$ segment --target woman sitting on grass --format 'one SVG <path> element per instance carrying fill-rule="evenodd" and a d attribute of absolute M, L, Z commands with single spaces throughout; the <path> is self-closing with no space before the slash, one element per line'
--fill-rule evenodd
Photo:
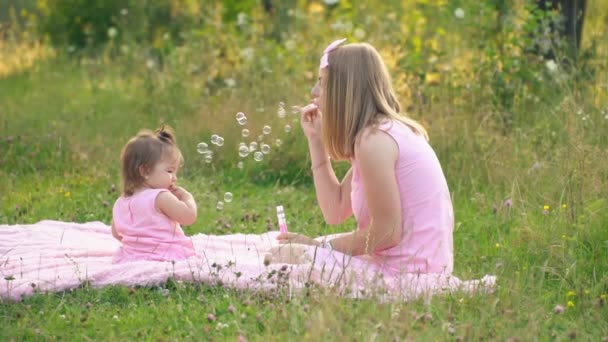
<path fill-rule="evenodd" d="M 301 234 L 285 233 L 277 237 L 281 243 L 293 245 L 273 249 L 269 257 L 272 262 L 291 261 L 306 250 L 293 244 L 315 245 L 353 256 L 366 256 L 386 274 L 417 273 L 431 273 L 450 274 L 453 268 L 453 212 L 450 194 L 440 163 L 428 142 L 427 132 L 420 124 L 402 114 L 385 65 L 377 51 L 370 44 L 355 44 L 341 45 L 344 39 L 332 43 L 323 53 L 318 74 L 318 81 L 312 90 L 312 103 L 301 109 L 301 123 L 308 142 L 317 199 L 327 224 L 340 224 L 354 213 L 359 229 L 333 238 L 313 239 Z M 329 159 L 349 162 L 352 166 L 341 182 L 337 179 Z"/>
<path fill-rule="evenodd" d="M 184 259 L 196 254 L 191 240 L 184 233 L 180 225 L 192 225 L 197 219 L 197 206 L 192 195 L 182 187 L 176 186 L 177 172 L 183 161 L 182 155 L 176 144 L 173 132 L 170 127 L 163 126 L 155 132 L 142 130 L 126 144 L 121 153 L 121 166 L 123 189 L 121 197 L 115 202 L 113 209 L 112 234 L 122 245 L 114 256 L 113 263 L 118 263 L 135 260 L 171 261 Z"/>

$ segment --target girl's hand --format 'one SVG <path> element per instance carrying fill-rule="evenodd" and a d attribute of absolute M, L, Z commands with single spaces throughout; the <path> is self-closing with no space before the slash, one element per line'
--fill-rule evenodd
<path fill-rule="evenodd" d="M 311 238 L 301 234 L 295 233 L 282 233 L 276 237 L 280 244 L 299 244 L 315 246 L 319 246 L 320 244 L 319 242 Z"/>
<path fill-rule="evenodd" d="M 322 115 L 316 104 L 312 103 L 304 107 L 296 107 L 301 113 L 301 125 L 305 135 L 309 140 L 321 137 L 322 129 Z"/>
<path fill-rule="evenodd" d="M 169 190 L 181 201 L 183 201 L 187 199 L 192 197 L 192 196 L 188 191 L 181 187 L 177 186 L 172 186 Z"/>

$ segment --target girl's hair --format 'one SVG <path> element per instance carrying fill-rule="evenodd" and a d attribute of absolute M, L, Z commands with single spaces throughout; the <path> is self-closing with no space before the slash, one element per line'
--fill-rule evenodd
<path fill-rule="evenodd" d="M 400 113 L 400 106 L 393 89 L 391 79 L 384 63 L 378 52 L 370 45 L 365 43 L 342 45 L 329 54 L 329 66 L 325 69 L 328 73 L 322 77 L 323 117 L 323 140 L 331 158 L 337 160 L 348 160 L 354 157 L 354 149 L 356 140 L 366 127 L 377 125 L 384 119 L 393 119 L 403 122 L 416 133 L 423 135 L 428 141 L 428 136 L 424 127 L 414 120 Z"/>
<path fill-rule="evenodd" d="M 165 160 L 178 161 L 181 167 L 183 163 L 183 156 L 177 145 L 173 129 L 168 126 L 164 125 L 153 132 L 147 129 L 140 130 L 137 135 L 129 140 L 122 150 L 120 158 L 121 162 L 121 172 L 123 185 L 122 190 L 124 196 L 131 196 L 139 188 L 144 184 L 145 178 L 143 172 L 151 170 L 157 163 Z"/>

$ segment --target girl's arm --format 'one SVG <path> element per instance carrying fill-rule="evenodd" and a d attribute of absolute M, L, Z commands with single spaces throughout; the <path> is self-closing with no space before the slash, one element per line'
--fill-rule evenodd
<path fill-rule="evenodd" d="M 159 194 L 156 199 L 156 209 L 181 225 L 190 226 L 197 220 L 197 205 L 192 195 L 187 191 L 180 187 L 178 187 L 169 191 L 164 191 Z"/>
<path fill-rule="evenodd" d="M 396 143 L 387 133 L 380 131 L 366 131 L 358 140 L 355 147 L 355 157 L 358 163 L 365 189 L 365 194 L 371 219 L 368 228 L 344 235 L 331 241 L 332 248 L 341 252 L 353 255 L 371 254 L 375 251 L 391 248 L 400 242 L 403 234 L 402 227 L 402 213 L 398 186 L 395 176 L 395 165 L 398 154 L 398 147 Z"/>
<path fill-rule="evenodd" d="M 118 233 L 114 223 L 112 220 L 111 229 L 113 237 L 119 241 L 123 240 L 122 239 L 122 236 Z"/>
<path fill-rule="evenodd" d="M 327 224 L 339 224 L 352 215 L 351 199 L 350 198 L 351 189 L 352 169 L 349 170 L 341 182 L 337 178 L 329 160 L 323 144 L 321 140 L 312 138 L 308 142 L 311 159 L 311 165 L 317 199 L 325 220 Z"/>

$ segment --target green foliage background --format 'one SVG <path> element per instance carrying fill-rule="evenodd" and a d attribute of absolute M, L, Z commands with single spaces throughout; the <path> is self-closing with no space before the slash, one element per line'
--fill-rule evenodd
<path fill-rule="evenodd" d="M 71 293 L 38 295 L 18 303 L 0 302 L 1 339 L 126 339 L 137 338 L 198 339 L 231 339 L 242 336 L 252 339 L 418 339 L 564 339 L 572 336 L 594 341 L 608 336 L 605 299 L 608 289 L 608 221 L 606 194 L 608 187 L 608 66 L 607 3 L 588 0 L 582 48 L 575 62 L 564 53 L 564 42 L 548 29 L 557 14 L 537 12 L 529 1 L 299 1 L 273 1 L 270 9 L 261 1 L 207 1 L 185 0 L 137 1 L 34 0 L 21 2 L 0 1 L 0 224 L 29 224 L 43 219 L 110 222 L 110 206 L 119 194 L 118 155 L 123 143 L 141 128 L 154 128 L 165 122 L 175 127 L 187 162 L 179 181 L 194 193 L 199 205 L 199 220 L 188 233 L 262 232 L 275 228 L 273 206 L 284 203 L 291 228 L 314 236 L 353 229 L 354 220 L 339 226 L 325 226 L 315 202 L 305 141 L 290 107 L 307 103 L 322 48 L 336 38 L 370 42 L 377 47 L 390 69 L 399 96 L 408 113 L 428 128 L 432 144 L 442 164 L 453 196 L 456 215 L 455 246 L 455 274 L 465 279 L 496 273 L 500 286 L 495 294 L 475 297 L 447 296 L 424 302 L 379 304 L 373 301 L 355 302 L 321 294 L 289 299 L 205 286 L 168 283 L 163 289 L 116 287 L 96 291 L 86 287 Z M 273 128 L 266 140 L 273 148 L 261 163 L 245 157 L 243 170 L 238 168 L 238 144 L 256 139 L 265 124 Z M 225 146 L 214 148 L 213 162 L 207 163 L 196 151 L 196 145 L 214 134 L 224 136 Z M 247 114 L 251 137 L 243 138 L 234 115 L 240 111 Z M 555 65 L 533 52 L 543 43 L 555 50 Z M 227 190 L 236 198 L 218 211 L 216 204 Z M 286 119 L 276 115 L 282 101 L 287 112 Z M 554 314 L 556 304 L 566 308 L 563 314 Z M 349 165 L 335 164 L 341 174 Z"/>

